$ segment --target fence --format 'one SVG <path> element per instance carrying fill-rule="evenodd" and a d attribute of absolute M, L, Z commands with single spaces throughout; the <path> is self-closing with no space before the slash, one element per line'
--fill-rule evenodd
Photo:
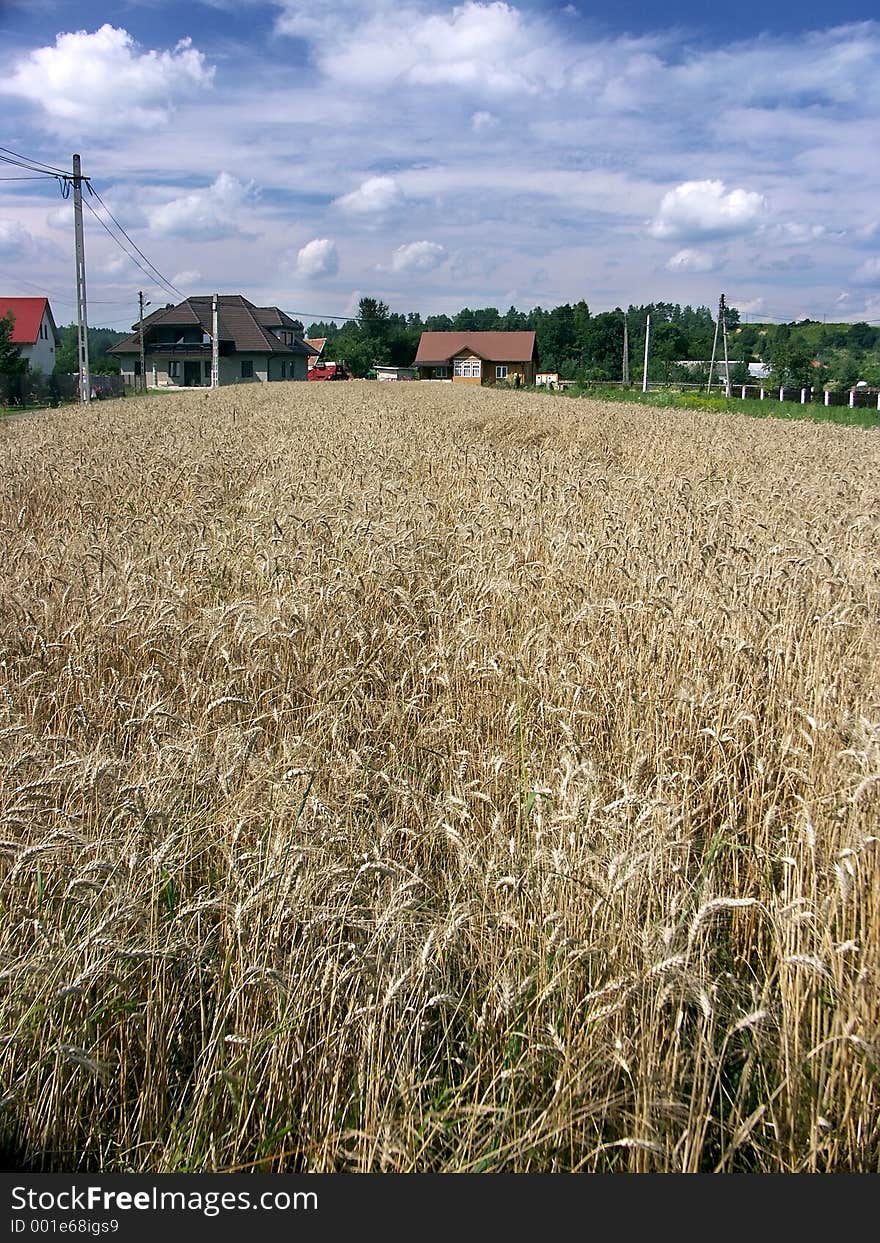
<path fill-rule="evenodd" d="M 79 397 L 79 376 L 75 373 L 67 373 L 46 375 L 28 370 L 19 376 L 0 373 L 0 405 L 11 406 L 56 406 L 64 402 L 77 401 Z M 125 391 L 123 376 L 116 374 L 110 375 L 94 374 L 91 378 L 92 395 L 96 399 L 124 396 Z"/>
<path fill-rule="evenodd" d="M 714 384 L 711 391 L 714 395 L 746 400 L 772 400 L 805 404 L 820 404 L 826 406 L 845 406 L 864 409 L 880 409 L 880 388 L 870 387 L 854 387 L 850 389 L 830 390 L 815 387 L 803 388 L 792 386 L 774 386 L 750 384 L 725 386 Z M 687 383 L 673 383 L 650 381 L 649 391 L 701 392 L 706 393 L 707 384 Z M 631 388 L 635 392 L 638 386 L 625 384 L 621 381 L 596 381 L 585 384 L 587 391 L 591 388 Z"/>

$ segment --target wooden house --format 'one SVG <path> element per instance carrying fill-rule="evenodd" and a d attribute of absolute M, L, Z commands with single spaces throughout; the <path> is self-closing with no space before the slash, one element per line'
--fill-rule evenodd
<path fill-rule="evenodd" d="M 538 366 L 536 340 L 534 331 L 459 331 L 422 332 L 414 364 L 422 380 L 435 380 L 474 385 L 490 385 L 500 382 L 516 385 L 534 385 Z"/>

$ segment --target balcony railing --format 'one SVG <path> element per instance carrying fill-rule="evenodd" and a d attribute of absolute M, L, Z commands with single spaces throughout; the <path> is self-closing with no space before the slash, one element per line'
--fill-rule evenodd
<path fill-rule="evenodd" d="M 155 342 L 147 342 L 145 346 L 145 355 L 189 355 L 199 357 L 211 357 L 212 344 L 199 342 L 175 342 L 171 343 Z M 221 355 L 225 352 L 221 341 L 219 352 Z"/>

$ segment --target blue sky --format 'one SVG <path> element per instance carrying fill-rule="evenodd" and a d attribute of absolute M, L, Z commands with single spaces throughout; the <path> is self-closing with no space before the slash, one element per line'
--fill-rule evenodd
<path fill-rule="evenodd" d="M 310 319 L 353 313 L 362 294 L 382 297 L 395 311 L 453 312 L 466 305 L 531 308 L 585 298 L 594 311 L 656 299 L 715 306 L 720 292 L 751 319 L 880 320 L 880 26 L 869 5 L 844 1 L 836 5 L 743 3 L 711 11 L 696 2 L 570 4 L 417 0 L 203 0 L 183 5 L 176 0 L 0 0 L 0 146 L 64 169 L 76 150 L 105 207 L 170 285 L 184 293 L 237 292 Z M 72 207 L 50 181 L 0 181 L 0 293 L 48 293 L 60 323 L 75 318 Z M 132 262 L 100 223 L 116 231 L 97 198 L 85 220 L 90 323 L 127 329 L 136 317 L 138 289 L 155 305 L 177 298 Z M 0 178 L 22 171 L 0 163 Z"/>

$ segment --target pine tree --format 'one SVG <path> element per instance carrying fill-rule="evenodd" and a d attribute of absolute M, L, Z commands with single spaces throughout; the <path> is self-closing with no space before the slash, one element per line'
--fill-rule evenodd
<path fill-rule="evenodd" d="M 12 342 L 12 334 L 14 327 L 14 316 L 10 313 L 0 320 L 0 374 L 11 375 L 22 375 L 27 367 L 27 361 L 21 357 L 21 348 Z"/>

